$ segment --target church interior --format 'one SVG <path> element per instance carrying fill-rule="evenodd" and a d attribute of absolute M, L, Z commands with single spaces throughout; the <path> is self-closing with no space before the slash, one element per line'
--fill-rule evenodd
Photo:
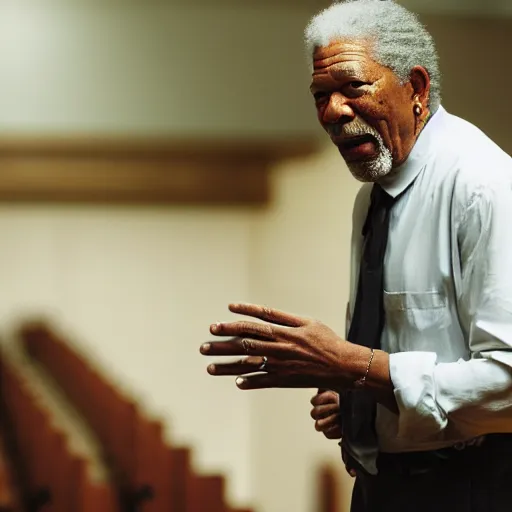
<path fill-rule="evenodd" d="M 303 47 L 303 30 L 309 18 L 331 2 L 324 0 L 74 0 L 1 0 L 0 13 L 0 512 L 348 512 L 352 482 L 342 466 L 338 444 L 315 432 L 309 402 L 316 390 L 239 391 L 232 379 L 211 379 L 198 346 L 209 339 L 209 324 L 233 318 L 226 307 L 233 300 L 263 304 L 322 320 L 343 335 L 348 294 L 349 249 L 352 204 L 359 187 L 318 125 L 309 90 L 310 71 Z M 508 152 L 512 152 L 509 91 L 512 72 L 506 56 L 511 46 L 512 10 L 508 1 L 406 0 L 399 2 L 418 13 L 438 44 L 443 76 L 443 107 L 477 125 Z"/>

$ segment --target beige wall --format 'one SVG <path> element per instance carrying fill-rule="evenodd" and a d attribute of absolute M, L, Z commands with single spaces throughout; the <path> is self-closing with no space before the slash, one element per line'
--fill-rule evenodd
<path fill-rule="evenodd" d="M 229 301 L 256 301 L 319 318 L 343 334 L 347 292 L 348 248 L 351 206 L 357 187 L 334 149 L 326 146 L 319 154 L 301 162 L 286 162 L 272 171 L 274 198 L 267 210 L 221 209 L 0 206 L 0 319 L 5 333 L 26 312 L 48 312 L 72 332 L 125 387 L 139 394 L 150 410 L 167 418 L 171 438 L 196 445 L 197 464 L 206 471 L 220 469 L 230 474 L 230 496 L 237 502 L 253 501 L 262 512 L 316 512 L 311 481 L 317 464 L 324 459 L 339 461 L 337 446 L 315 433 L 309 415 L 311 391 L 273 391 L 241 393 L 231 380 L 211 379 L 204 372 L 205 361 L 197 352 L 211 322 L 228 318 L 225 307 Z M 317 135 L 300 40 L 309 9 L 271 6 L 204 8 L 130 2 L 121 10 L 118 3 L 52 3 L 52 7 L 5 2 L 0 9 L 0 113 L 0 133 L 50 133 L 171 134 L 280 136 L 295 133 Z M 445 79 L 444 104 L 448 109 L 479 124 L 510 151 L 507 89 L 511 73 L 500 56 L 510 39 L 510 23 L 426 19 L 439 42 Z"/>
<path fill-rule="evenodd" d="M 432 13 L 438 15 L 450 15 L 495 18 L 510 16 L 512 15 L 512 6 L 508 0 L 430 0 L 426 2 L 423 0 L 398 0 L 398 2 L 407 8 L 420 13 Z"/>
<path fill-rule="evenodd" d="M 0 81 L 3 85 L 0 100 L 0 133 L 50 133 L 162 134 L 241 135 L 262 136 L 310 133 L 313 127 L 304 54 L 301 48 L 302 32 L 310 11 L 306 8 L 252 4 L 204 2 L 196 7 L 193 2 L 116 2 L 45 0 L 36 3 L 26 0 L 3 0 L 0 4 Z"/>
<path fill-rule="evenodd" d="M 510 154 L 512 154 L 512 131 L 509 119 L 512 112 L 512 103 L 509 96 L 509 85 L 512 81 L 509 53 L 512 46 L 512 20 L 505 18 L 488 20 L 480 19 L 424 16 L 422 19 L 435 38 L 439 51 L 443 76 L 443 103 L 449 111 L 474 123 Z"/>

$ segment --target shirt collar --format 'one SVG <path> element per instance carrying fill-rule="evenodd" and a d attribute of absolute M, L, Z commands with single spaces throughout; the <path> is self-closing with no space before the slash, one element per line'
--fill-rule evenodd
<path fill-rule="evenodd" d="M 437 110 L 420 134 L 408 157 L 405 162 L 395 169 L 391 175 L 387 175 L 382 178 L 378 182 L 387 193 L 393 197 L 396 197 L 404 191 L 415 179 L 418 175 L 425 167 L 427 163 L 427 157 L 430 151 L 433 141 L 438 137 L 439 129 L 447 115 L 446 110 L 440 105 Z"/>

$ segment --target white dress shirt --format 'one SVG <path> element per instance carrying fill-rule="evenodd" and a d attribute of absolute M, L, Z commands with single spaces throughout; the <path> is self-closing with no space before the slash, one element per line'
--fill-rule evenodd
<path fill-rule="evenodd" d="M 512 432 L 512 159 L 482 132 L 468 122 L 449 114 L 441 106 L 423 130 L 406 162 L 391 175 L 378 182 L 394 198 L 405 190 L 391 211 L 388 243 L 384 266 L 384 303 L 386 322 L 381 341 L 381 348 L 390 354 L 390 371 L 399 412 L 398 417 L 379 404 L 377 414 L 377 429 L 380 451 L 398 452 L 441 448 L 488 433 Z M 361 230 L 367 213 L 371 186 L 363 186 L 356 199 L 353 220 L 351 285 L 349 320 L 355 303 L 362 242 Z"/>

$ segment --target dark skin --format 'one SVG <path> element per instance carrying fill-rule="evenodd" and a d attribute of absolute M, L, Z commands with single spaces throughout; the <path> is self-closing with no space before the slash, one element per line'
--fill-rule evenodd
<path fill-rule="evenodd" d="M 342 438 L 342 434 L 340 408 L 340 397 L 338 393 L 330 390 L 321 390 L 310 400 L 313 407 L 311 411 L 311 416 L 315 421 L 315 428 L 318 432 L 322 432 L 327 439 L 336 440 Z M 356 477 L 356 471 L 347 465 L 347 461 L 343 449 L 342 456 L 345 463 L 346 470 L 352 477 Z"/>
<path fill-rule="evenodd" d="M 393 168 L 401 165 L 408 156 L 429 115 L 428 103 L 430 86 L 430 79 L 425 69 L 419 66 L 414 67 L 411 71 L 409 83 L 402 85 L 394 72 L 373 60 L 371 52 L 372 46 L 370 42 L 352 40 L 334 43 L 327 47 L 317 49 L 314 55 L 314 67 L 312 76 L 311 91 L 314 97 L 319 121 L 327 132 L 335 124 L 349 124 L 358 118 L 377 130 L 382 137 L 393 158 Z M 345 155 L 344 144 L 346 137 L 331 137 L 347 161 L 374 157 L 370 147 L 360 155 Z M 416 104 L 422 105 L 422 114 L 418 116 L 414 114 L 413 109 Z"/>
<path fill-rule="evenodd" d="M 209 374 L 219 376 L 236 376 L 239 389 L 290 388 L 350 389 L 365 374 L 371 354 L 370 349 L 345 340 L 321 322 L 259 305 L 243 304 L 230 304 L 230 311 L 248 318 L 238 321 L 211 325 L 210 331 L 213 336 L 229 336 L 231 340 L 204 343 L 201 347 L 201 353 L 208 356 L 242 356 L 238 361 L 212 364 L 208 366 Z M 430 83 L 427 71 L 419 66 L 412 68 L 409 82 L 401 84 L 394 72 L 374 61 L 372 54 L 372 42 L 365 40 L 341 40 L 315 51 L 311 90 L 314 97 L 320 122 L 347 161 L 365 160 L 375 156 L 377 145 L 371 139 L 361 140 L 361 144 L 347 143 L 347 137 L 333 134 L 332 125 L 348 125 L 353 121 L 365 123 L 378 131 L 392 155 L 394 169 L 406 160 L 429 116 L 428 106 Z M 398 412 L 389 371 L 389 354 L 381 350 L 376 350 L 364 387 L 380 403 L 394 412 Z M 312 415 L 316 422 L 316 428 L 330 438 L 339 438 L 339 400 L 334 392 L 323 392 L 314 397 Z M 263 371 L 259 371 L 265 357 L 268 361 Z"/>
<path fill-rule="evenodd" d="M 231 312 L 254 318 L 264 322 L 243 321 L 213 324 L 210 328 L 211 335 L 233 338 L 225 341 L 203 343 L 200 350 L 203 355 L 214 356 L 243 356 L 239 361 L 208 365 L 208 374 L 219 376 L 238 376 L 236 384 L 242 390 L 273 388 L 314 388 L 333 389 L 352 388 L 355 381 L 364 375 L 371 354 L 370 349 L 346 341 L 321 322 L 262 306 L 250 304 L 229 304 Z M 389 372 L 389 355 L 383 351 L 377 350 L 366 383 L 367 391 L 373 393 L 377 401 L 396 411 L 396 404 Z M 267 358 L 265 373 L 257 373 L 264 360 L 263 356 Z"/>
<path fill-rule="evenodd" d="M 323 432 L 328 439 L 338 439 L 342 437 L 340 418 L 340 398 L 337 392 L 328 390 L 324 391 L 321 391 L 310 400 L 313 407 L 311 411 L 311 416 L 315 421 L 315 429 L 320 432 Z"/>

